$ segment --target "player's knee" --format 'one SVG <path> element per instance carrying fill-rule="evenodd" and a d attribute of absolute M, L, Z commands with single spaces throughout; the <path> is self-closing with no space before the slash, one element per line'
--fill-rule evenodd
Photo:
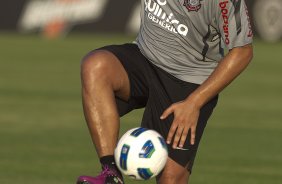
<path fill-rule="evenodd" d="M 184 178 L 184 176 L 183 175 L 179 175 L 178 173 L 173 172 L 171 173 L 162 173 L 161 177 L 160 177 L 157 179 L 159 184 L 176 184 L 187 183 L 188 181 L 188 179 Z"/>
<path fill-rule="evenodd" d="M 178 165 L 170 164 L 174 162 L 172 162 L 169 160 L 168 159 L 168 163 L 163 171 L 157 178 L 157 182 L 160 184 L 187 184 L 188 182 L 190 173 L 186 170 L 188 169 L 182 167 Z"/>
<path fill-rule="evenodd" d="M 101 80 L 107 76 L 107 74 L 108 72 L 110 76 L 110 65 L 108 53 L 104 51 L 94 51 L 84 57 L 81 63 L 81 74 L 83 79 L 87 78 L 88 79 L 94 80 L 98 78 Z"/>

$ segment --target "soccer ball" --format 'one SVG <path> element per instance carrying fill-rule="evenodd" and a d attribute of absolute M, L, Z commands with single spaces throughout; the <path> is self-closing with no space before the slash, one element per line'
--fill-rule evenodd
<path fill-rule="evenodd" d="M 164 139 L 160 134 L 153 130 L 138 127 L 133 129 L 128 130 L 120 139 L 115 150 L 115 155 L 114 153 L 116 163 L 118 167 L 123 174 L 128 176 L 131 178 L 138 180 L 147 180 L 154 177 L 159 174 L 164 167 L 167 160 L 168 156 L 167 146 Z"/>

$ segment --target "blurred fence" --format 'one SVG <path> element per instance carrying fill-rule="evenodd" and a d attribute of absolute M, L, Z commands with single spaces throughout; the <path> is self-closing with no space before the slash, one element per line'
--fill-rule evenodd
<path fill-rule="evenodd" d="M 70 31 L 99 32 L 111 32 L 136 33 L 139 27 L 139 20 L 140 0 L 11 0 L 0 0 L 0 30 L 8 30 L 24 32 L 40 32 L 49 37 L 53 37 L 68 33 Z M 277 41 L 282 39 L 282 0 L 245 0 L 249 9 L 253 25 L 254 32 L 263 39 L 269 41 Z"/>

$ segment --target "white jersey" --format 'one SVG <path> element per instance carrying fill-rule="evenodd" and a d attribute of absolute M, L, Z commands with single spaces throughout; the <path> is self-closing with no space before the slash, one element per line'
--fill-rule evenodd
<path fill-rule="evenodd" d="M 184 81 L 200 84 L 207 79 L 217 66 L 219 61 L 224 57 L 224 47 L 229 49 L 246 45 L 251 43 L 253 37 L 247 8 L 244 0 L 141 0 L 142 5 L 141 14 L 141 27 L 137 39 L 137 43 L 142 53 L 155 65 L 161 68 L 176 77 Z"/>

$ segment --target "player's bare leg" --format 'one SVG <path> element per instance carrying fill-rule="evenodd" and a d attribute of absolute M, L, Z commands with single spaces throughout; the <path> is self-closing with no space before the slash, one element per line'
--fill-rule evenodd
<path fill-rule="evenodd" d="M 157 177 L 157 183 L 160 184 L 188 184 L 188 182 L 190 174 L 187 169 L 183 167 L 174 161 L 172 159 L 168 158 L 167 162 L 163 171 L 160 176 Z"/>
<path fill-rule="evenodd" d="M 107 51 L 96 51 L 85 59 L 82 63 L 81 69 L 82 89 L 83 106 L 86 120 L 90 131 L 93 142 L 95 145 L 99 157 L 105 156 L 113 153 L 117 142 L 119 129 L 119 117 L 116 105 L 115 96 L 116 95 L 125 100 L 129 99 L 129 80 L 126 71 L 116 57 L 111 53 Z"/>
<path fill-rule="evenodd" d="M 111 53 L 107 51 L 95 51 L 84 59 L 81 66 L 82 94 L 85 118 L 94 144 L 99 157 L 111 156 L 113 159 L 114 150 L 117 143 L 119 130 L 119 114 L 116 106 L 115 95 L 124 100 L 128 100 L 130 92 L 129 80 L 126 72 L 119 60 Z"/>

